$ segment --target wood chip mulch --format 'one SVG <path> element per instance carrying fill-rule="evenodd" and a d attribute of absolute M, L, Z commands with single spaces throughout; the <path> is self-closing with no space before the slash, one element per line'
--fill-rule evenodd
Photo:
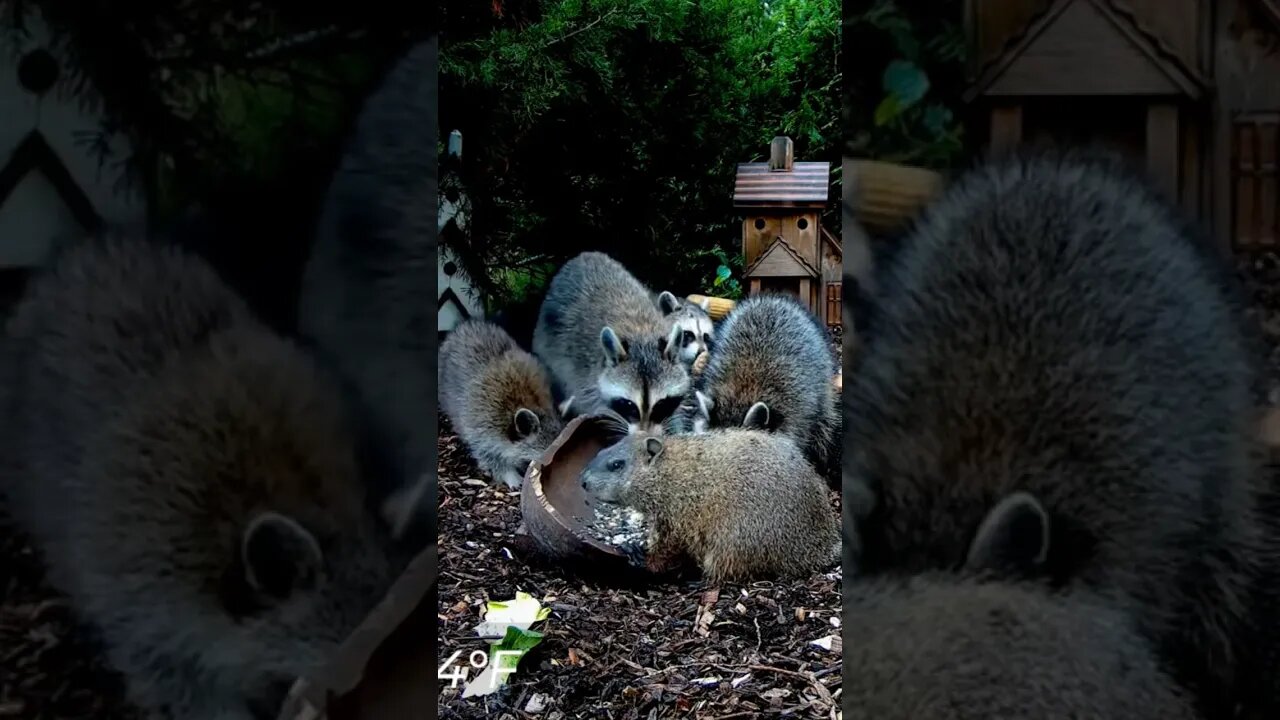
<path fill-rule="evenodd" d="M 125 700 L 122 677 L 106 667 L 100 648 L 88 630 L 75 621 L 65 598 L 45 584 L 42 563 L 23 535 L 15 530 L 0 507 L 0 720 L 142 720 L 142 715 Z"/>
<path fill-rule="evenodd" d="M 528 592 L 553 611 L 547 621 L 533 627 L 547 635 L 540 645 L 525 656 L 506 687 L 488 696 L 461 698 L 464 682 L 452 688 L 442 680 L 440 718 L 523 718 L 739 718 L 761 717 L 838 718 L 840 687 L 840 570 L 789 584 L 769 582 L 711 587 L 697 579 L 629 589 L 593 584 L 549 564 L 538 555 L 529 536 L 522 534 L 518 492 L 490 484 L 472 464 L 462 443 L 449 431 L 447 418 L 441 417 L 439 472 L 440 508 L 439 663 L 460 650 L 464 664 L 472 651 L 488 647 L 473 631 L 483 619 L 486 601 L 512 600 L 516 591 Z M 829 650 L 812 641 L 831 642 Z"/>

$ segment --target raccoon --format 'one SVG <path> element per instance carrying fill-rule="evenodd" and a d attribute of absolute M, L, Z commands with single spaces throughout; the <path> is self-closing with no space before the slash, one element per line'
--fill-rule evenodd
<path fill-rule="evenodd" d="M 562 429 L 560 417 L 552 401 L 549 380 L 543 367 L 533 356 L 518 347 L 507 333 L 492 323 L 470 320 L 456 326 L 439 350 L 441 405 L 459 436 L 468 446 L 475 461 L 483 471 L 512 488 L 519 487 L 529 465 L 549 447 Z"/>
<path fill-rule="evenodd" d="M 712 582 L 747 579 L 762 576 L 790 577 L 807 575 L 839 563 L 840 532 L 826 489 L 794 442 L 784 435 L 741 429 L 727 429 L 687 436 L 632 435 L 599 452 L 580 474 L 584 489 L 602 501 L 621 504 L 639 510 L 651 530 L 645 552 L 632 548 L 632 560 L 658 572 L 674 567 L 683 556 L 693 558 Z"/>
<path fill-rule="evenodd" d="M 845 637 L 842 703 L 848 720 L 986 720 L 990 718 L 1106 718 L 1110 720 L 1196 720 L 1193 702 L 1166 672 L 1125 611 L 1104 595 L 1085 592 L 1053 593 L 1034 585 L 935 572 L 913 577 L 863 578 L 847 584 L 843 604 Z"/>
<path fill-rule="evenodd" d="M 572 397 L 576 413 L 611 415 L 631 432 L 659 430 L 682 402 L 690 383 L 688 370 L 679 360 L 680 327 L 663 319 L 648 290 L 619 263 L 601 252 L 585 252 L 568 261 L 551 280 L 533 337 L 533 351 L 550 370 L 559 397 Z"/>
<path fill-rule="evenodd" d="M 705 299 L 699 304 L 679 299 L 667 290 L 658 295 L 657 304 L 665 319 L 673 322 L 680 328 L 679 345 L 679 359 L 690 369 L 700 354 L 710 349 L 714 332 L 714 325 L 708 313 L 709 300 Z"/>
<path fill-rule="evenodd" d="M 434 484 L 436 461 L 436 353 L 433 332 L 437 275 L 436 258 L 437 188 L 436 163 L 436 41 L 434 37 L 413 47 L 400 57 L 365 102 L 326 195 L 311 252 L 303 272 L 298 308 L 298 330 L 307 345 L 342 377 L 361 417 L 362 460 L 373 489 L 371 500 L 378 503 L 427 477 Z M 433 485 L 420 510 L 429 517 L 421 542 L 435 537 L 435 491 Z"/>
<path fill-rule="evenodd" d="M 13 315 L 0 356 L 5 405 L 0 436 L 6 461 L 0 481 L 16 523 L 30 535 L 49 568 L 48 577 L 103 639 L 109 661 L 124 675 L 134 703 L 161 717 L 221 720 L 274 718 L 293 680 L 318 667 L 382 598 L 403 558 L 391 553 L 388 528 L 367 510 L 346 408 L 333 383 L 301 350 L 258 324 L 208 267 L 174 250 L 137 241 L 110 239 L 78 245 L 37 281 Z"/>
<path fill-rule="evenodd" d="M 1053 521 L 1054 543 L 1036 572 L 1053 583 L 1118 590 L 1137 602 L 1138 628 L 1162 657 L 1176 662 L 1178 682 L 1197 687 L 1208 708 L 1230 707 L 1241 672 L 1247 589 L 1260 564 L 1256 495 L 1252 486 L 1257 460 L 1250 390 L 1257 365 L 1217 273 L 1158 196 L 1104 155 L 1040 152 L 994 161 L 959 178 L 929 207 L 881 279 L 875 337 L 860 349 L 845 395 L 848 422 L 845 497 L 851 499 L 861 542 L 859 564 L 867 573 L 886 568 L 908 571 L 954 566 L 989 506 L 1015 491 L 1029 492 Z"/>
<path fill-rule="evenodd" d="M 737 304 L 720 325 L 705 370 L 695 381 L 695 403 L 685 405 L 689 428 L 699 421 L 711 427 L 743 427 L 767 430 L 788 435 L 804 450 L 807 457 L 824 475 L 832 466 L 838 466 L 839 400 L 834 384 L 837 368 L 831 337 L 825 327 L 797 300 L 787 295 L 767 294 L 750 297 Z M 689 410 L 696 410 L 690 419 Z"/>

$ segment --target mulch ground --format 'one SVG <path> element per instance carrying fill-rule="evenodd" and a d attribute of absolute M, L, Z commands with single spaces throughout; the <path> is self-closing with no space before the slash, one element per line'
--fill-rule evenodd
<path fill-rule="evenodd" d="M 105 666 L 100 647 L 92 638 L 92 634 L 75 621 L 65 599 L 45 584 L 42 563 L 0 510 L 0 720 L 142 720 L 142 715 L 127 705 L 121 677 Z"/>
<path fill-rule="evenodd" d="M 472 651 L 488 647 L 473 631 L 482 620 L 486 601 L 512 600 L 517 590 L 529 593 L 553 610 L 548 620 L 534 628 L 547 634 L 541 644 L 525 656 L 506 687 L 489 696 L 461 698 L 463 683 L 452 689 L 442 681 L 441 718 L 660 718 L 837 717 L 840 690 L 840 569 L 799 582 L 708 585 L 696 579 L 629 589 L 586 581 L 541 559 L 530 537 L 520 532 L 519 492 L 492 485 L 478 472 L 443 416 L 439 440 L 440 524 L 439 640 L 441 664 L 459 649 L 464 663 Z M 829 650 L 812 643 L 823 638 L 835 640 Z M 833 493 L 833 512 L 838 511 L 838 497 Z"/>

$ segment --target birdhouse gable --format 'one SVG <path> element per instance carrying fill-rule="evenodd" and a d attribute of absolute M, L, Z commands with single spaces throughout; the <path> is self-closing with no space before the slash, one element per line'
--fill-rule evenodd
<path fill-rule="evenodd" d="M 744 277 L 753 278 L 775 277 L 780 278 L 819 278 L 819 271 L 798 253 L 782 238 L 778 236 L 744 272 Z"/>
<path fill-rule="evenodd" d="M 1010 37 L 1001 52 L 985 64 L 972 87 L 964 95 L 970 102 L 980 96 L 1075 95 L 1181 95 L 1197 99 L 1204 94 L 1206 82 L 1157 36 L 1145 29 L 1141 23 L 1108 0 L 1053 0 L 1041 14 L 1027 24 L 1020 33 Z"/>

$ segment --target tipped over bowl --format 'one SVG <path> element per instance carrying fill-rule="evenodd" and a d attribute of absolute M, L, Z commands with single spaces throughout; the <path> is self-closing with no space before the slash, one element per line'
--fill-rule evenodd
<path fill-rule="evenodd" d="M 529 534 L 547 556 L 577 572 L 608 575 L 629 575 L 645 572 L 630 564 L 620 548 L 598 538 L 589 527 L 596 519 L 596 508 L 602 504 L 583 488 L 580 479 L 581 471 L 599 451 L 620 439 L 600 417 L 582 416 L 572 420 L 539 460 L 531 464 L 525 476 L 521 496 L 521 511 Z"/>

